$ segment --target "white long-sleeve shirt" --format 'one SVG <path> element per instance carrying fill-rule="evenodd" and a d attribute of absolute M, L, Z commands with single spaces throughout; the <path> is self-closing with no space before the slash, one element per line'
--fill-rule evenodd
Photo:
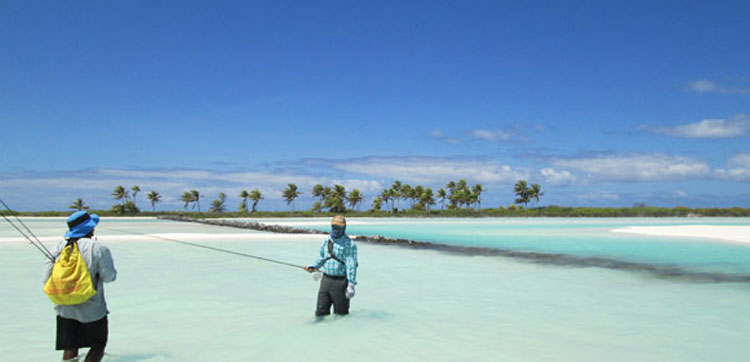
<path fill-rule="evenodd" d="M 56 305 L 55 309 L 58 315 L 64 318 L 73 319 L 83 323 L 93 322 L 102 318 L 108 314 L 103 284 L 115 281 L 117 275 L 111 254 L 108 248 L 94 240 L 87 238 L 82 238 L 77 241 L 79 250 L 83 258 L 96 286 L 97 293 L 84 303 L 76 305 Z M 48 280 L 51 275 L 54 264 L 51 260 L 47 260 L 45 264 L 44 283 Z M 62 240 L 52 252 L 56 260 L 59 258 L 62 251 L 67 244 L 67 240 Z"/>

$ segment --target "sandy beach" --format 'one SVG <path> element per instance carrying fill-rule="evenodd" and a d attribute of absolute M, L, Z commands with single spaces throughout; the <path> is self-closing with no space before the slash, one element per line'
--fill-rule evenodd
<path fill-rule="evenodd" d="M 725 226 L 703 225 L 682 225 L 678 226 L 633 226 L 622 228 L 613 229 L 612 232 L 627 233 L 655 236 L 682 237 L 693 238 L 706 238 L 731 242 L 750 243 L 750 227 L 746 226 Z"/>
<path fill-rule="evenodd" d="M 97 240 L 107 243 L 125 241 L 132 242 L 136 241 L 141 242 L 149 242 L 158 241 L 158 238 L 174 239 L 184 241 L 194 241 L 198 240 L 203 241 L 246 240 L 297 240 L 322 239 L 323 235 L 313 234 L 279 234 L 255 232 L 251 233 L 244 233 L 222 234 L 200 233 L 157 233 L 145 235 L 111 235 L 97 236 Z M 28 241 L 22 237 L 6 237 L 0 239 L 0 243 L 7 242 L 21 242 L 26 243 Z M 59 241 L 63 238 L 56 236 L 45 236 L 38 239 L 45 243 L 54 243 Z"/>

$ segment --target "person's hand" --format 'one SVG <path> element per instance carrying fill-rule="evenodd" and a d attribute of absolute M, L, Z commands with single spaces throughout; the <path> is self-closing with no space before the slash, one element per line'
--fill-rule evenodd
<path fill-rule="evenodd" d="M 345 293 L 346 298 L 350 299 L 354 297 L 355 293 L 355 288 L 354 284 L 349 284 Z"/>
<path fill-rule="evenodd" d="M 312 266 L 309 266 L 303 269 L 307 271 L 307 272 L 311 273 L 317 270 Z"/>

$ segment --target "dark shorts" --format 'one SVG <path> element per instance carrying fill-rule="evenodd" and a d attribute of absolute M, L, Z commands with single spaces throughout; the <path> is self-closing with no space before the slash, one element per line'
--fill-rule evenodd
<path fill-rule="evenodd" d="M 108 321 L 106 316 L 99 320 L 87 323 L 82 323 L 78 321 L 57 316 L 57 329 L 56 350 L 68 350 L 86 347 L 102 347 L 106 346 L 108 337 Z"/>
<path fill-rule="evenodd" d="M 316 316 L 324 316 L 330 314 L 331 305 L 333 305 L 334 313 L 340 315 L 345 315 L 349 313 L 350 301 L 345 295 L 348 284 L 346 276 L 331 276 L 325 275 L 321 281 L 318 297 L 316 312 Z"/>

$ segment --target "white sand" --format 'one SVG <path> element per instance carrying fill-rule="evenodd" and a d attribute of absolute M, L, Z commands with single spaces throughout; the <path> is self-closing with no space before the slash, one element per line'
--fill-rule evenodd
<path fill-rule="evenodd" d="M 705 238 L 744 243 L 750 243 L 750 226 L 727 226 L 705 225 L 681 225 L 679 226 L 633 226 L 610 230 L 613 232 L 630 233 L 635 234 L 657 236 L 684 237 L 695 238 Z"/>
<path fill-rule="evenodd" d="M 201 233 L 156 233 L 145 235 L 101 235 L 97 236 L 98 240 L 104 242 L 129 241 L 145 241 L 149 242 L 158 241 L 158 238 L 164 238 L 185 241 L 191 241 L 195 240 L 206 241 L 233 240 L 296 240 L 321 239 L 324 235 L 312 234 L 285 234 L 263 233 L 245 233 L 223 234 Z M 46 243 L 53 243 L 61 240 L 61 237 L 55 236 L 47 236 L 43 237 L 39 237 L 39 240 Z M 0 243 L 5 242 L 28 242 L 22 237 L 8 237 L 4 238 L 0 238 Z"/>

